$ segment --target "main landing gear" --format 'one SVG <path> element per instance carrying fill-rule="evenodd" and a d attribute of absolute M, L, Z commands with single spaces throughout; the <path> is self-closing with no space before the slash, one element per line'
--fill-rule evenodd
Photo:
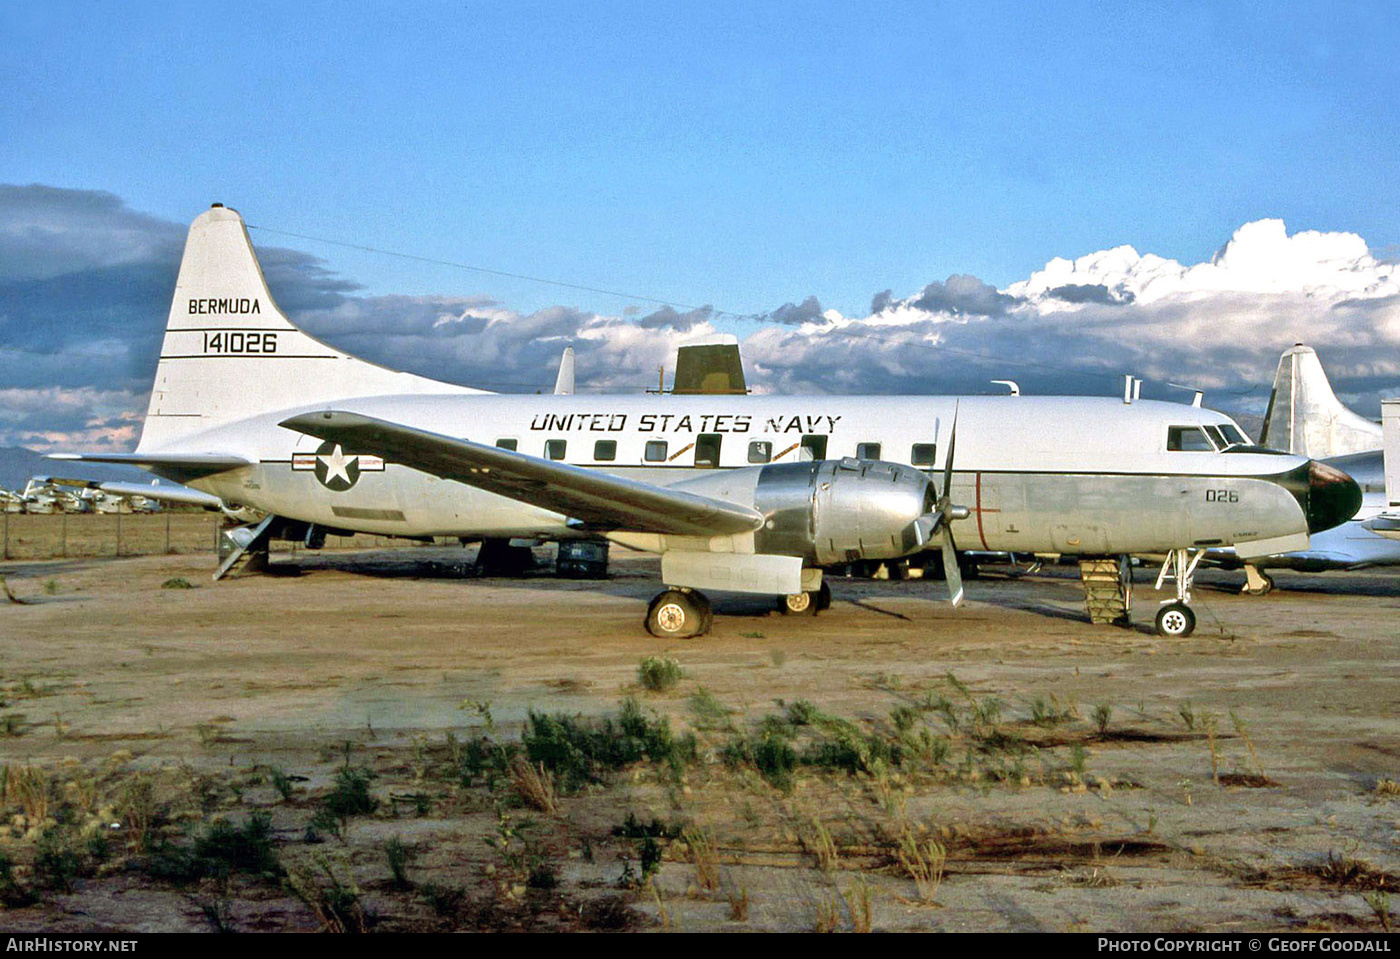
<path fill-rule="evenodd" d="M 1244 568 L 1246 583 L 1240 592 L 1247 595 L 1266 595 L 1274 589 L 1275 584 L 1273 578 L 1253 564 L 1245 563 Z"/>
<path fill-rule="evenodd" d="M 818 591 L 806 591 L 794 594 L 779 596 L 777 600 L 777 610 L 784 615 L 815 615 L 831 606 L 831 592 L 829 587 L 824 581 Z"/>
<path fill-rule="evenodd" d="M 709 632 L 713 622 L 712 605 L 703 592 L 687 587 L 673 587 L 665 590 L 656 596 L 649 605 L 645 622 L 648 632 L 660 638 L 681 639 L 697 637 Z M 818 589 L 777 597 L 777 608 L 783 615 L 812 616 L 831 606 L 831 592 L 828 584 L 822 583 Z"/>
<path fill-rule="evenodd" d="M 646 618 L 646 629 L 656 637 L 684 639 L 703 635 L 710 630 L 713 619 L 712 607 L 707 597 L 701 592 L 686 588 L 672 588 L 659 593 L 650 603 Z"/>
<path fill-rule="evenodd" d="M 1168 553 L 1157 578 L 1156 587 L 1160 591 L 1167 580 L 1173 580 L 1176 588 L 1176 599 L 1163 602 L 1156 616 L 1155 626 L 1158 634 L 1170 638 L 1184 638 L 1191 635 L 1196 625 L 1196 618 L 1189 606 L 1190 598 L 1190 586 L 1199 563 L 1204 554 L 1203 550 L 1175 549 Z"/>

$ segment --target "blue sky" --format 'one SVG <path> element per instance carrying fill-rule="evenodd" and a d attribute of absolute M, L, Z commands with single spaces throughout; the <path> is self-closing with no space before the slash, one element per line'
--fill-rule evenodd
<path fill-rule="evenodd" d="M 136 440 L 186 225 L 214 200 L 244 213 L 278 301 L 311 332 L 373 360 L 459 383 L 506 390 L 549 388 L 562 346 L 576 347 L 581 390 L 640 390 L 686 338 L 726 331 L 740 337 L 751 384 L 768 392 L 973 392 L 1010 375 L 1032 392 L 1116 392 L 1124 371 L 1148 378 L 1144 396 L 1182 397 L 1165 383 L 1192 383 L 1227 412 L 1260 414 L 1279 353 L 1297 340 L 1314 344 L 1344 398 L 1369 416 L 1400 386 L 1400 57 L 1400 6 L 1374 3 L 476 3 L 89 2 L 0 7 L 0 445 L 130 447 Z M 453 268 L 443 261 L 657 298 L 676 307 Z M 704 304 L 752 319 L 689 310 Z"/>
<path fill-rule="evenodd" d="M 1396 15 L 1390 5 L 1192 4 L 311 3 L 58 3 L 0 11 L 0 182 L 110 190 L 136 209 L 184 223 L 215 199 L 241 209 L 253 225 L 754 314 L 809 295 L 852 316 L 883 288 L 907 297 L 931 280 L 965 272 L 1002 287 L 1058 256 L 1075 256 L 1124 243 L 1189 263 L 1208 257 L 1239 224 L 1268 215 L 1294 228 L 1356 231 L 1380 251 L 1399 245 Z M 489 293 L 525 310 L 558 303 L 616 312 L 626 303 L 296 241 L 375 293 Z"/>

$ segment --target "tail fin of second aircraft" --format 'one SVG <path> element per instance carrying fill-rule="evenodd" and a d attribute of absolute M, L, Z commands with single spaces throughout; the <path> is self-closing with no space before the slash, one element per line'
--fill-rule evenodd
<path fill-rule="evenodd" d="M 1384 399 L 1382 403 L 1382 414 L 1384 441 L 1383 456 L 1387 510 L 1393 511 L 1400 507 L 1400 399 Z"/>
<path fill-rule="evenodd" d="M 474 393 L 478 391 L 376 366 L 322 343 L 296 327 L 273 301 L 242 219 L 237 212 L 217 204 L 197 218 L 189 229 L 138 453 L 178 449 L 181 440 L 208 428 L 263 413 L 360 396 L 391 394 Z"/>
<path fill-rule="evenodd" d="M 1323 458 L 1379 449 L 1382 445 L 1382 427 L 1347 409 L 1335 395 L 1315 351 L 1311 348 L 1298 344 L 1283 353 L 1279 363 L 1260 441 L 1265 446 L 1315 458 Z"/>

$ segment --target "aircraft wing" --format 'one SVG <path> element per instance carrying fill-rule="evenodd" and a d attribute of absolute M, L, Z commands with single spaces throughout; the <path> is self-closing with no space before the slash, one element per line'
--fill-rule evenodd
<path fill-rule="evenodd" d="M 298 415 L 282 422 L 281 426 L 342 445 L 346 450 L 377 455 L 389 461 L 569 516 L 592 528 L 706 537 L 754 531 L 763 524 L 763 515 L 750 507 L 615 476 L 601 471 L 572 466 L 345 411 L 323 411 Z"/>

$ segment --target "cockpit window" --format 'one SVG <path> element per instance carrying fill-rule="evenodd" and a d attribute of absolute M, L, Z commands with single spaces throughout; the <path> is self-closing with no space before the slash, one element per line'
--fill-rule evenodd
<path fill-rule="evenodd" d="M 1192 426 L 1170 426 L 1168 432 L 1167 451 L 1200 451 L 1213 452 L 1214 448 L 1206 434 L 1200 427 Z"/>
<path fill-rule="evenodd" d="M 1239 445 L 1248 446 L 1256 445 L 1249 438 L 1236 424 L 1227 422 L 1220 424 L 1220 430 L 1224 435 L 1230 446 L 1235 446 Z"/>
<path fill-rule="evenodd" d="M 1204 428 L 1217 449 L 1224 449 L 1231 445 L 1225 438 L 1218 426 L 1212 424 L 1204 426 Z"/>

